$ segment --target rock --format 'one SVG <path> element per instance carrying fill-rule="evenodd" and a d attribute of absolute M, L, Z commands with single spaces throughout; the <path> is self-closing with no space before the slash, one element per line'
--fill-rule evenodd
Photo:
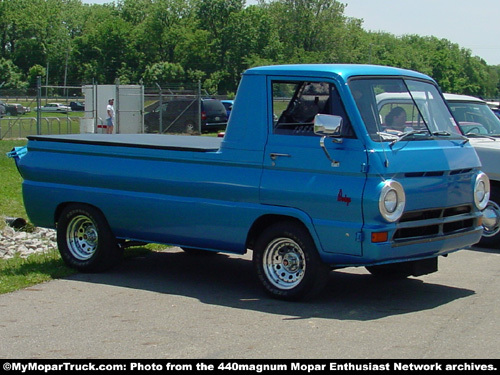
<path fill-rule="evenodd" d="M 25 258 L 31 254 L 46 252 L 53 249 L 57 249 L 56 234 L 55 230 L 43 228 L 36 228 L 31 232 L 17 231 L 7 225 L 4 228 L 0 230 L 0 258 L 5 259 L 12 258 L 17 254 L 21 257 Z"/>

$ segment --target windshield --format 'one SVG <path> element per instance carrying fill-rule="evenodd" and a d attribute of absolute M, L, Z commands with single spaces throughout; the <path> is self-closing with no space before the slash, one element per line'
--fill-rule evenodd
<path fill-rule="evenodd" d="M 500 136 L 500 120 L 493 112 L 486 103 L 480 102 L 457 102 L 448 100 L 448 103 L 462 131 L 466 135 L 477 134 L 481 135 Z"/>
<path fill-rule="evenodd" d="M 359 111 L 363 119 L 371 139 L 375 141 L 392 141 L 403 136 L 407 140 L 420 140 L 438 136 L 455 137 L 461 137 L 460 131 L 436 87 L 430 83 L 421 81 L 398 78 L 391 79 L 385 78 L 370 78 L 368 79 L 354 79 L 349 82 L 349 86 L 352 92 Z"/>

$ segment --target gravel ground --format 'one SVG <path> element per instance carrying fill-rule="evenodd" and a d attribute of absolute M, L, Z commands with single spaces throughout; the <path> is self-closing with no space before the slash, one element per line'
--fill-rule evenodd
<path fill-rule="evenodd" d="M 45 252 L 57 248 L 56 238 L 56 234 L 55 230 L 36 227 L 32 232 L 18 231 L 7 225 L 2 229 L 0 229 L 0 258 L 6 259 L 14 257 L 17 253 L 21 257 L 25 258 L 34 253 Z"/>

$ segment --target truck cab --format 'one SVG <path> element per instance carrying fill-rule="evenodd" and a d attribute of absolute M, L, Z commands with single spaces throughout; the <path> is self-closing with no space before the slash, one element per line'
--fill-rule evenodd
<path fill-rule="evenodd" d="M 247 96 L 250 92 L 262 92 L 261 96 L 253 95 L 255 108 L 268 107 L 269 111 L 261 117 L 240 117 L 242 113 L 247 116 L 248 109 L 242 109 L 237 96 L 230 122 L 221 149 L 223 153 L 243 137 L 249 144 L 260 146 L 258 155 L 264 154 L 260 193 L 261 203 L 279 206 L 289 205 L 297 195 L 303 195 L 303 202 L 293 204 L 311 218 L 311 229 L 319 235 L 323 257 L 334 264 L 385 262 L 401 259 L 401 247 L 421 254 L 424 243 L 444 241 L 439 252 L 445 252 L 457 245 L 460 234 L 472 236 L 472 243 L 478 239 L 480 215 L 475 204 L 466 203 L 473 195 L 477 179 L 482 180 L 486 178 L 479 170 L 480 163 L 473 149 L 461 133 L 434 82 L 422 74 L 393 68 L 361 65 L 299 65 L 295 66 L 255 68 L 245 74 L 258 74 L 260 89 L 242 86 L 238 94 Z M 408 113 L 408 120 L 414 127 L 400 130 L 387 129 L 379 97 L 384 93 L 404 96 L 411 101 L 414 113 Z M 338 129 L 328 135 L 314 130 L 314 123 L 320 114 L 340 118 Z M 267 123 L 267 133 L 252 132 L 256 123 Z M 472 220 L 463 220 L 465 215 L 471 215 Z M 402 257 L 413 256 L 411 251 Z"/>

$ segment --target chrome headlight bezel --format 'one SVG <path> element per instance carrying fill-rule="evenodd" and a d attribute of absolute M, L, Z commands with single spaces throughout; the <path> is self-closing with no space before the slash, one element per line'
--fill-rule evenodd
<path fill-rule="evenodd" d="M 489 201 L 490 195 L 490 182 L 488 177 L 485 173 L 481 172 L 477 176 L 474 184 L 474 202 L 477 208 L 482 211 L 484 209 L 485 209 Z"/>
<path fill-rule="evenodd" d="M 379 209 L 380 213 L 385 220 L 389 222 L 394 222 L 398 220 L 403 214 L 406 202 L 405 194 L 403 186 L 398 182 L 394 180 L 385 181 L 380 193 L 379 200 Z"/>

